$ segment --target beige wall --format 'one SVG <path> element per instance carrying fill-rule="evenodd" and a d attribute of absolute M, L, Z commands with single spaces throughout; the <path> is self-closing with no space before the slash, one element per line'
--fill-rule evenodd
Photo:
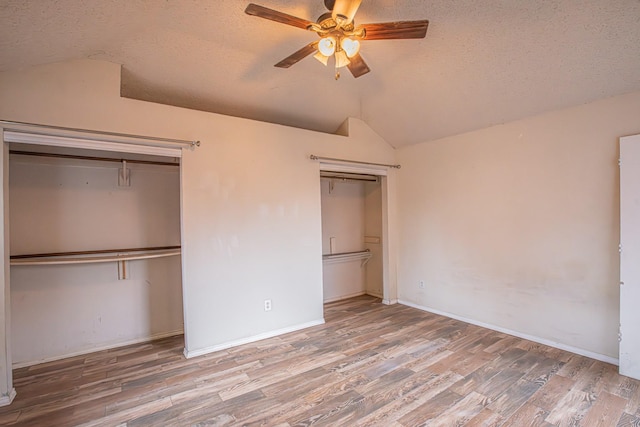
<path fill-rule="evenodd" d="M 634 93 L 474 132 L 400 149 L 397 158 L 402 165 L 398 180 L 399 230 L 399 300 L 448 313 L 599 355 L 616 359 L 618 351 L 617 334 L 619 315 L 619 206 L 618 137 L 640 132 L 640 93 Z M 425 280 L 425 290 L 419 289 L 420 280 Z"/>
<path fill-rule="evenodd" d="M 183 292 L 187 353 L 194 355 L 240 342 L 320 322 L 323 318 L 319 164 L 308 159 L 309 154 L 391 164 L 395 159 L 394 150 L 361 121 L 352 118 L 347 124 L 348 137 L 324 134 L 259 122 L 120 98 L 119 65 L 96 61 L 82 60 L 43 66 L 0 75 L 0 117 L 8 120 L 172 138 L 201 140 L 201 146 L 193 151 L 184 150 L 181 173 L 183 270 Z M 272 298 L 273 310 L 265 313 L 262 302 Z"/>

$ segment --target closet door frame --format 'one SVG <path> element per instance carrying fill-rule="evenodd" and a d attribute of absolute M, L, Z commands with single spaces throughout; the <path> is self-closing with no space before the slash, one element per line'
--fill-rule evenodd
<path fill-rule="evenodd" d="M 4 144 L 4 128 L 0 127 L 0 137 L 2 137 L 2 146 L 0 163 L 1 167 L 3 195 L 1 199 L 2 205 L 0 209 L 0 213 L 3 223 L 0 249 L 3 261 L 0 265 L 2 272 L 0 272 L 0 280 L 2 280 L 2 292 L 0 292 L 0 406 L 10 405 L 17 394 L 13 386 L 11 342 L 11 322 L 10 309 L 11 301 L 10 297 L 9 268 L 9 259 L 10 255 L 9 240 L 9 218 L 8 214 L 9 210 L 9 193 L 8 189 L 9 179 L 9 151 L 8 144 Z"/>
<path fill-rule="evenodd" d="M 11 126 L 11 128 L 0 126 L 0 138 L 2 138 L 2 148 L 0 161 L 2 177 L 3 195 L 1 199 L 2 203 L 0 209 L 3 225 L 1 238 L 3 243 L 0 247 L 1 255 L 4 262 L 0 264 L 1 271 L 0 276 L 2 291 L 0 295 L 0 406 L 10 405 L 17 394 L 13 385 L 11 344 L 10 287 L 10 282 L 9 195 L 9 143 L 15 142 L 45 146 L 86 149 L 92 150 L 182 158 L 182 146 L 169 144 L 162 146 L 145 145 L 143 137 L 139 138 L 141 145 L 136 145 L 136 138 L 118 138 L 94 140 L 85 137 L 85 133 L 81 131 L 75 132 L 71 131 L 55 132 L 50 134 L 37 132 L 30 133 L 31 126 Z M 182 171 L 182 161 L 179 166 Z M 185 343 L 187 338 L 185 329 Z M 183 238 L 181 232 L 181 244 Z M 184 308 L 184 297 L 182 303 Z"/>
<path fill-rule="evenodd" d="M 620 374 L 640 380 L 640 336 L 637 332 L 637 326 L 640 322 L 640 313 L 637 307 L 640 296 L 640 267 L 637 262 L 640 257 L 640 135 L 627 136 L 620 139 L 620 312 L 619 351 L 619 370 Z"/>
<path fill-rule="evenodd" d="M 389 305 L 398 303 L 397 292 L 397 286 L 396 245 L 391 236 L 395 236 L 395 212 L 394 208 L 396 195 L 395 190 L 396 175 L 394 170 L 384 166 L 358 164 L 341 161 L 337 162 L 320 160 L 319 165 L 319 171 L 351 173 L 365 174 L 379 176 L 380 178 L 382 198 L 382 250 L 383 258 L 382 262 L 383 278 L 383 303 Z"/>

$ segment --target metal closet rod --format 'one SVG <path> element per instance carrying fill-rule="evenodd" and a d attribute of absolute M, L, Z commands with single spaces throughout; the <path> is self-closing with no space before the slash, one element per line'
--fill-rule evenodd
<path fill-rule="evenodd" d="M 350 257 L 357 256 L 368 255 L 372 252 L 371 251 L 370 249 L 366 249 L 361 251 L 347 252 L 339 253 L 327 254 L 323 254 L 323 258 L 326 259 L 345 257 Z"/>
<path fill-rule="evenodd" d="M 49 257 L 68 256 L 89 255 L 105 254 L 109 253 L 132 252 L 157 251 L 179 249 L 182 247 L 178 245 L 178 246 L 147 247 L 143 248 L 132 248 L 118 249 L 102 250 L 80 251 L 49 253 L 14 255 L 10 256 L 10 259 L 14 260 L 21 259 L 40 258 Z"/>
<path fill-rule="evenodd" d="M 321 174 L 321 179 L 325 179 L 329 180 L 340 181 L 344 182 L 345 181 L 350 181 L 369 182 L 378 182 L 378 180 L 376 179 L 353 178 L 347 177 L 332 177 L 322 176 Z"/>
<path fill-rule="evenodd" d="M 387 164 L 367 162 L 351 160 L 343 159 L 332 158 L 317 156 L 312 154 L 310 157 L 311 160 L 318 160 L 335 161 L 356 164 L 379 166 L 387 167 L 391 168 L 400 169 L 401 165 L 397 164 L 393 165 L 391 164 Z"/>
<path fill-rule="evenodd" d="M 30 156 L 58 158 L 75 159 L 83 160 L 102 161 L 121 163 L 123 160 L 130 163 L 166 166 L 179 166 L 179 163 L 154 161 L 141 160 L 117 158 L 100 157 L 62 154 L 22 151 L 10 150 L 10 154 Z"/>
<path fill-rule="evenodd" d="M 54 126 L 25 122 L 0 120 L 0 125 L 9 125 L 26 126 L 38 128 L 45 130 L 47 129 L 71 132 L 78 132 L 100 136 L 114 137 L 129 138 L 145 140 L 152 142 L 170 143 L 177 144 L 187 145 L 191 147 L 200 146 L 200 141 L 196 140 L 192 141 L 176 139 L 153 137 L 122 133 L 118 133 L 102 131 Z M 145 145 L 143 140 L 139 144 Z"/>

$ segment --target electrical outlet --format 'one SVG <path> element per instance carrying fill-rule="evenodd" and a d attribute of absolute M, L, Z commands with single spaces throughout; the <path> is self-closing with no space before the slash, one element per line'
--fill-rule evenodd
<path fill-rule="evenodd" d="M 264 301 L 264 310 L 267 311 L 271 311 L 272 307 L 272 301 L 269 299 L 268 299 Z"/>
<path fill-rule="evenodd" d="M 425 288 L 425 284 L 424 281 L 419 281 L 419 287 L 420 289 L 424 289 Z"/>

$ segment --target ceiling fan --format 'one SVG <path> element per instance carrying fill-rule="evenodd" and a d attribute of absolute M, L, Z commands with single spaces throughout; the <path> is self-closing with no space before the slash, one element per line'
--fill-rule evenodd
<path fill-rule="evenodd" d="M 281 68 L 288 68 L 313 53 L 315 58 L 326 65 L 331 57 L 335 59 L 336 81 L 340 76 L 339 69 L 346 66 L 355 78 L 357 78 L 371 71 L 359 52 L 361 40 L 411 39 L 425 38 L 428 26 L 429 20 L 404 21 L 356 25 L 354 18 L 362 0 L 324 0 L 324 4 L 330 12 L 323 14 L 314 22 L 251 3 L 247 6 L 245 13 L 318 33 L 320 40 L 311 43 L 274 65 Z"/>

